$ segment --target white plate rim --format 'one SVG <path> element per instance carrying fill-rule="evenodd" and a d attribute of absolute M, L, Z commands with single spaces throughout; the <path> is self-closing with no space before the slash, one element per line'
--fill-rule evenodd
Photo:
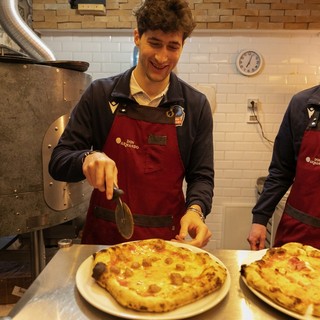
<path fill-rule="evenodd" d="M 75 279 L 77 288 L 83 298 L 93 306 L 102 311 L 115 316 L 127 319 L 146 320 L 175 320 L 188 318 L 202 313 L 212 308 L 221 302 L 229 292 L 231 285 L 231 279 L 229 271 L 223 263 L 216 257 L 210 253 L 202 249 L 190 245 L 171 241 L 167 241 L 171 244 L 181 247 L 185 247 L 195 252 L 206 252 L 211 258 L 219 263 L 226 268 L 227 272 L 226 280 L 223 286 L 219 290 L 208 295 L 199 300 L 172 311 L 161 313 L 149 313 L 136 311 L 125 308 L 118 304 L 110 294 L 103 288 L 99 286 L 91 276 L 93 257 L 92 255 L 83 261 L 77 270 Z M 107 299 L 102 303 L 101 299 Z"/>
<path fill-rule="evenodd" d="M 248 284 L 244 276 L 241 275 L 241 278 L 244 283 L 252 293 L 253 293 L 259 298 L 266 303 L 275 309 L 282 312 L 283 313 L 292 317 L 293 318 L 301 320 L 318 320 L 320 319 L 311 315 L 302 315 L 297 313 L 293 311 L 291 311 L 275 303 L 270 299 L 266 296 L 255 289 Z M 264 256 L 268 249 L 262 249 L 264 250 L 255 251 L 253 255 L 252 255 L 241 264 L 249 264 L 256 261 L 260 259 Z"/>

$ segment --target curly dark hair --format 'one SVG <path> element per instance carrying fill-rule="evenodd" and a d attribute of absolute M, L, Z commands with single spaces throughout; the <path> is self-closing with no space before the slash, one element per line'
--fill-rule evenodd
<path fill-rule="evenodd" d="M 141 6 L 134 10 L 133 13 L 136 18 L 138 31 L 140 36 L 145 32 L 149 30 L 160 30 L 166 33 L 181 31 L 183 32 L 183 41 L 190 36 L 196 25 L 193 19 L 192 14 L 187 2 L 184 0 L 144 0 Z"/>

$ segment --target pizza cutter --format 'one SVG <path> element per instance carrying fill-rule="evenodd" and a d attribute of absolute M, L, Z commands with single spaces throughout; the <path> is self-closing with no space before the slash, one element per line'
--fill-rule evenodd
<path fill-rule="evenodd" d="M 125 239 L 129 239 L 132 237 L 134 229 L 134 223 L 131 211 L 130 209 L 125 202 L 122 202 L 121 197 L 124 193 L 124 191 L 114 186 L 113 191 L 113 198 L 112 198 L 117 204 L 115 211 L 115 219 L 117 227 L 119 232 Z"/>

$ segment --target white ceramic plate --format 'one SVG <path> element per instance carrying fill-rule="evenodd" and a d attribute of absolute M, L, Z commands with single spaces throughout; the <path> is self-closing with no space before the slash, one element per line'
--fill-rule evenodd
<path fill-rule="evenodd" d="M 161 313 L 152 313 L 140 312 L 125 308 L 118 304 L 110 294 L 106 290 L 99 286 L 91 276 L 92 272 L 92 267 L 93 257 L 89 256 L 79 267 L 76 274 L 76 285 L 81 295 L 92 305 L 100 310 L 112 315 L 127 319 L 152 320 L 162 320 L 183 319 L 200 314 L 212 308 L 220 302 L 226 296 L 230 289 L 231 281 L 230 275 L 228 271 L 226 280 L 222 288 L 216 292 L 214 292 L 195 302 L 169 312 Z M 174 245 L 186 247 L 195 252 L 205 251 L 193 246 L 173 242 L 169 242 Z M 208 253 L 212 259 L 218 262 L 223 266 L 225 265 L 214 256 Z"/>
<path fill-rule="evenodd" d="M 319 320 L 319 318 L 317 318 L 311 315 L 302 315 L 289 310 L 275 303 L 267 297 L 258 291 L 253 288 L 247 283 L 245 278 L 242 275 L 241 277 L 243 281 L 249 289 L 251 291 L 258 297 L 263 301 L 274 308 L 296 319 L 307 320 Z M 268 250 L 266 249 L 258 251 L 254 252 L 255 253 L 249 257 L 251 258 L 243 262 L 243 264 L 249 264 L 262 258 L 266 252 Z"/>

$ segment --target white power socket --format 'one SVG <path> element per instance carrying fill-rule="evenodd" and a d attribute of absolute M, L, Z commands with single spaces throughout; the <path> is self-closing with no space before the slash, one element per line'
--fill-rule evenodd
<path fill-rule="evenodd" d="M 258 99 L 248 99 L 247 102 L 247 108 L 246 123 L 251 124 L 259 123 L 258 122 L 257 115 L 258 103 Z"/>

